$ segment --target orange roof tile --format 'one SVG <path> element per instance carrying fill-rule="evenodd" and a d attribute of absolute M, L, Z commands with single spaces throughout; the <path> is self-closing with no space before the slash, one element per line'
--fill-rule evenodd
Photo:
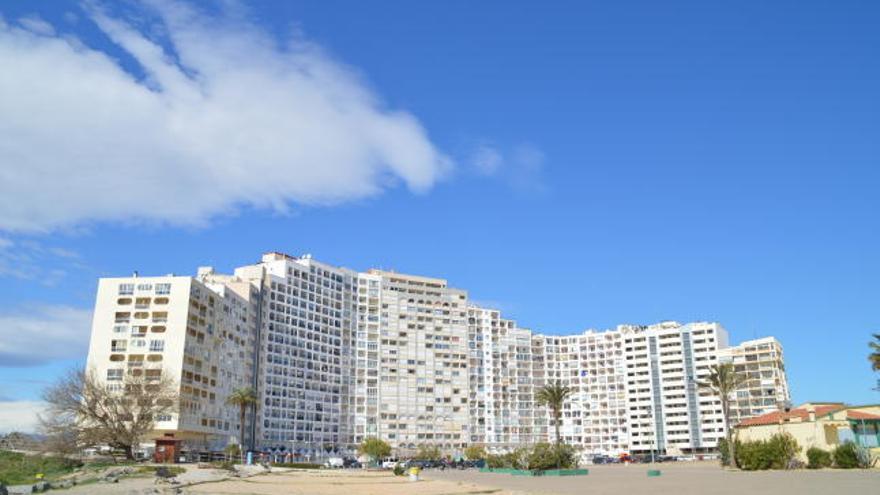
<path fill-rule="evenodd" d="M 855 419 L 876 420 L 880 420 L 880 415 L 854 410 L 847 410 L 847 419 Z"/>
<path fill-rule="evenodd" d="M 776 411 L 762 415 L 746 419 L 740 422 L 738 426 L 750 426 L 774 424 L 787 421 L 794 419 L 799 419 L 805 422 L 809 417 L 809 411 L 805 408 L 795 408 L 787 412 L 783 411 Z M 817 417 L 837 411 L 846 407 L 838 404 L 829 406 L 819 406 L 815 407 L 815 413 Z"/>

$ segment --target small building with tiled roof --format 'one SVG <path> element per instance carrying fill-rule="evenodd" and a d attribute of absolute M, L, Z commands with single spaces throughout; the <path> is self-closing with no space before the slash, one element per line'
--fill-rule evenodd
<path fill-rule="evenodd" d="M 880 405 L 850 406 L 843 403 L 828 403 L 810 402 L 791 409 L 776 411 L 744 420 L 734 429 L 739 441 L 767 440 L 775 434 L 783 432 L 791 434 L 797 441 L 801 449 L 800 456 L 802 460 L 806 460 L 805 451 L 811 447 L 816 447 L 831 451 L 843 442 L 850 441 L 871 450 L 874 455 L 880 456 Z"/>

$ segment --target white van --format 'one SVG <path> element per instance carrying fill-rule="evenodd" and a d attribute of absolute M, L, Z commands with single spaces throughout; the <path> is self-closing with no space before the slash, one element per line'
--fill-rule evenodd
<path fill-rule="evenodd" d="M 398 458 L 389 458 L 391 457 L 382 459 L 381 466 L 384 469 L 393 469 L 397 466 L 398 462 Z"/>

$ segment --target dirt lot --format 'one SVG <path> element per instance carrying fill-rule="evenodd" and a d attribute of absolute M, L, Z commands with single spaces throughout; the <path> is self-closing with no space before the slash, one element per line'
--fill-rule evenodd
<path fill-rule="evenodd" d="M 403 477 L 395 477 L 389 471 L 373 472 L 356 470 L 314 471 L 291 470 L 242 478 L 221 479 L 229 476 L 215 470 L 198 469 L 188 466 L 188 472 L 180 477 L 186 486 L 182 490 L 182 494 L 295 495 L 541 495 L 549 494 L 568 495 L 659 495 L 663 494 L 688 495 L 775 495 L 784 494 L 811 495 L 880 494 L 880 470 L 862 471 L 825 470 L 817 471 L 734 472 L 721 470 L 716 463 L 674 463 L 653 466 L 662 472 L 661 477 L 647 478 L 648 465 L 612 465 L 590 466 L 590 475 L 574 477 L 526 477 L 503 474 L 481 473 L 474 470 L 429 470 L 423 473 L 423 481 L 414 483 Z M 70 495 L 133 494 L 152 493 L 154 486 L 151 478 L 123 479 L 117 484 L 95 484 L 57 492 Z"/>
<path fill-rule="evenodd" d="M 665 494 L 688 495 L 771 495 L 788 494 L 807 495 L 880 494 L 880 471 L 846 470 L 737 472 L 721 470 L 716 463 L 679 463 L 661 464 L 651 467 L 661 470 L 661 477 L 647 478 L 648 465 L 608 465 L 590 466 L 590 475 L 577 477 L 525 477 L 469 471 L 431 471 L 425 476 L 429 479 L 472 483 L 535 494 L 584 495 L 656 495 Z"/>
<path fill-rule="evenodd" d="M 239 480 L 229 480 L 217 483 L 210 483 L 196 486 L 186 489 L 185 493 L 202 494 L 293 495 L 458 495 L 473 494 L 514 495 L 514 491 L 481 486 L 462 480 L 443 480 L 435 479 L 411 482 L 405 477 L 395 477 L 388 471 L 380 472 L 348 470 L 336 471 L 292 471 L 284 473 L 275 473 Z"/>

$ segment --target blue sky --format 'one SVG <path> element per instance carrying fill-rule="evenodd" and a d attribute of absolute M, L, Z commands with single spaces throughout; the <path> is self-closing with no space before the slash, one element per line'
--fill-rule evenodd
<path fill-rule="evenodd" d="M 164 1 L 113 5 L 11 0 L 1 6 L 0 66 L 22 68 L 0 79 L 0 195 L 0 288 L 0 400 L 33 408 L 42 384 L 85 356 L 88 316 L 98 276 L 194 272 L 199 264 L 225 269 L 255 261 L 262 251 L 310 252 L 321 260 L 358 269 L 380 267 L 443 277 L 534 330 L 558 334 L 668 319 L 721 321 L 735 342 L 769 334 L 783 342 L 794 400 L 879 401 L 866 357 L 870 333 L 880 331 L 880 222 L 880 63 L 880 7 L 874 2 L 612 2 L 384 2 L 258 2 L 234 5 L 229 11 L 193 12 Z"/>

